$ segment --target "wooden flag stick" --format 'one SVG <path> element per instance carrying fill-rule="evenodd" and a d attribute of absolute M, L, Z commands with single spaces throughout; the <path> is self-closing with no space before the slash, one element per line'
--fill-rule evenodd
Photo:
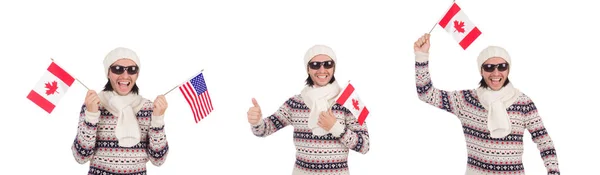
<path fill-rule="evenodd" d="M 81 84 L 89 91 L 90 89 L 83 83 L 77 78 L 74 79 Z M 55 62 L 53 58 L 49 58 L 53 61 L 51 62 Z"/>
<path fill-rule="evenodd" d="M 428 34 L 432 34 L 431 33 L 433 30 L 438 24 L 441 19 L 440 17 L 440 20 L 439 20 L 435 23 L 431 29 Z M 451 5 L 448 9 L 448 10 L 446 10 L 446 12 L 443 14 L 445 15 L 447 11 L 451 8 L 453 6 Z M 454 4 L 455 0 L 453 0 L 453 3 L 452 4 Z M 442 18 L 444 17 L 443 15 Z"/>
<path fill-rule="evenodd" d="M 88 90 L 91 90 L 77 78 L 74 79 L 79 82 L 81 84 Z"/>
<path fill-rule="evenodd" d="M 165 96 L 178 87 L 182 85 L 180 84 L 184 84 L 182 83 L 179 84 L 175 86 L 171 89 L 162 95 L 166 95 Z M 200 72 L 200 73 L 198 73 L 184 81 L 185 82 L 186 82 L 198 75 L 203 72 L 204 70 L 203 68 Z"/>

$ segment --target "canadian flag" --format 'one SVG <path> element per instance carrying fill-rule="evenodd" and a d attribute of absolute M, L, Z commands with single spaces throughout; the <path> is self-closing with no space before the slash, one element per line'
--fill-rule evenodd
<path fill-rule="evenodd" d="M 59 66 L 53 62 L 52 62 L 45 73 L 35 86 L 29 93 L 27 96 L 27 98 L 50 114 L 51 113 L 60 99 L 64 96 L 68 89 L 73 83 L 75 79 L 72 76 Z"/>
<path fill-rule="evenodd" d="M 448 33 L 452 35 L 454 39 L 458 42 L 461 47 L 465 50 L 480 36 L 482 32 L 471 22 L 467 16 L 455 2 L 440 21 L 439 25 L 445 29 Z"/>
<path fill-rule="evenodd" d="M 347 87 L 344 88 L 344 89 L 338 98 L 337 103 L 343 106 L 351 111 L 351 112 L 354 116 L 358 116 L 358 121 L 361 126 L 364 122 L 369 112 L 365 105 L 364 104 L 359 98 L 352 84 L 348 83 Z"/>

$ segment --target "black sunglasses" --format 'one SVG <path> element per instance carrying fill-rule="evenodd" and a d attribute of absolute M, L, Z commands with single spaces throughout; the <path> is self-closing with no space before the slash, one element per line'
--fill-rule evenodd
<path fill-rule="evenodd" d="M 308 65 L 310 69 L 312 69 L 317 70 L 321 68 L 322 65 L 325 69 L 330 69 L 334 67 L 334 62 L 333 60 L 329 60 L 329 61 L 318 62 L 314 61 L 315 62 L 309 62 Z"/>
<path fill-rule="evenodd" d="M 498 64 L 484 64 L 482 65 L 482 69 L 486 72 L 492 72 L 497 68 L 498 71 L 502 72 L 507 70 L 509 66 L 508 63 L 502 63 Z"/>
<path fill-rule="evenodd" d="M 110 66 L 110 68 L 111 72 L 118 75 L 123 74 L 126 70 L 129 75 L 133 75 L 137 74 L 139 70 L 138 66 L 129 66 L 113 65 L 114 66 Z"/>

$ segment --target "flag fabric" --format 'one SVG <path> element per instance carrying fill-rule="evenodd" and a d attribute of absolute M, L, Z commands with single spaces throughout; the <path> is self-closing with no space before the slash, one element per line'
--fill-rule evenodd
<path fill-rule="evenodd" d="M 213 111 L 213 107 L 211 99 L 202 72 L 185 83 L 179 86 L 179 89 L 182 93 L 189 105 L 192 111 L 196 123 L 203 119 Z"/>
<path fill-rule="evenodd" d="M 35 104 L 50 114 L 54 109 L 60 100 L 66 93 L 75 80 L 71 75 L 59 66 L 56 63 L 52 62 L 42 77 L 33 88 L 26 97 L 30 100 Z"/>
<path fill-rule="evenodd" d="M 369 113 L 368 109 L 366 107 L 362 101 L 359 98 L 352 84 L 348 83 L 348 84 L 344 89 L 338 98 L 336 102 L 341 105 L 350 110 L 352 114 L 356 117 L 361 126 L 364 122 Z"/>
<path fill-rule="evenodd" d="M 439 25 L 445 29 L 448 33 L 452 35 L 454 39 L 458 42 L 461 47 L 465 50 L 480 36 L 482 32 L 477 28 L 459 6 L 455 2 L 440 21 Z"/>

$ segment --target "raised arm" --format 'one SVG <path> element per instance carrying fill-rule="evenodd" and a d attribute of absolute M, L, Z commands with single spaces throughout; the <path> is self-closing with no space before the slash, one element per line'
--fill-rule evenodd
<path fill-rule="evenodd" d="M 77 132 L 76 137 L 72 145 L 72 152 L 75 159 L 79 164 L 83 164 L 89 161 L 92 157 L 95 151 L 96 140 L 97 124 L 99 122 L 100 112 L 96 111 L 97 112 L 90 112 L 86 110 L 86 105 L 82 105 L 80 113 Z"/>
<path fill-rule="evenodd" d="M 148 140 L 147 153 L 149 157 L 151 163 L 156 166 L 161 166 L 165 161 L 169 151 L 169 147 L 164 128 L 164 113 L 167 107 L 167 102 L 162 94 L 155 99 L 154 103 L 148 102 L 145 104 L 152 109 L 151 113 L 152 113 L 150 125 L 148 133 Z"/>
<path fill-rule="evenodd" d="M 275 113 L 265 118 L 261 118 L 262 114 L 259 106 L 256 100 L 253 97 L 252 101 L 254 106 L 250 108 L 248 112 L 248 120 L 251 125 L 251 129 L 254 135 L 258 137 L 266 137 L 291 124 L 290 120 L 291 116 L 290 111 L 291 106 L 298 103 L 291 98 L 284 103 Z"/>
<path fill-rule="evenodd" d="M 547 170 L 547 175 L 558 175 L 560 174 L 557 155 L 553 142 L 549 134 L 544 125 L 536 107 L 534 103 L 531 102 L 520 107 L 526 115 L 525 121 L 525 125 L 528 131 L 531 135 L 533 142 L 537 144 L 537 147 L 540 152 L 541 157 Z"/>
<path fill-rule="evenodd" d="M 460 107 L 460 99 L 462 95 L 462 91 L 447 91 L 438 89 L 434 87 L 431 78 L 428 67 L 429 63 L 429 53 L 428 53 L 430 45 L 429 34 L 425 34 L 414 43 L 415 61 L 415 65 L 416 87 L 417 93 L 420 100 L 429 104 L 457 115 Z"/>
<path fill-rule="evenodd" d="M 99 106 L 100 101 L 95 91 L 91 90 L 86 93 L 85 102 L 82 106 L 79 115 L 79 119 L 76 137 L 71 147 L 73 155 L 75 159 L 79 164 L 83 164 L 89 161 L 92 157 L 95 151 L 96 141 L 97 126 L 100 117 Z"/>

